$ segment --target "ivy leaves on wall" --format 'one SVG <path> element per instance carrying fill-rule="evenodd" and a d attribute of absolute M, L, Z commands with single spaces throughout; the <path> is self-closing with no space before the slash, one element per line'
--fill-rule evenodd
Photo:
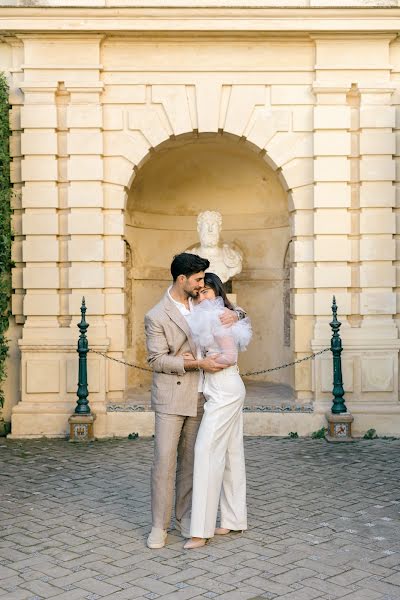
<path fill-rule="evenodd" d="M 8 355 L 8 344 L 6 333 L 9 323 L 11 291 L 11 269 L 12 265 L 11 258 L 11 197 L 9 141 L 10 137 L 9 116 L 9 88 L 5 75 L 0 72 L 0 408 L 4 403 L 4 393 L 2 386 L 6 377 L 6 359 Z"/>

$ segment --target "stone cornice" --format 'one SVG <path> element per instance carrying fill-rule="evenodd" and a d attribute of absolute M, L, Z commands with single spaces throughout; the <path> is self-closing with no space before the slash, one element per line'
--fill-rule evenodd
<path fill-rule="evenodd" d="M 159 6 L 136 8 L 95 8 L 49 7 L 45 8 L 31 7 L 21 8 L 2 7 L 0 2 L 0 33 L 4 35 L 18 33 L 33 33 L 37 32 L 61 35 L 102 32 L 176 32 L 192 31 L 213 33 L 224 32 L 272 33 L 301 32 L 320 33 L 339 32 L 378 32 L 397 33 L 400 29 L 400 8 L 312 8 L 304 6 L 287 8 L 235 7 L 230 6 L 222 7 L 182 8 Z"/>

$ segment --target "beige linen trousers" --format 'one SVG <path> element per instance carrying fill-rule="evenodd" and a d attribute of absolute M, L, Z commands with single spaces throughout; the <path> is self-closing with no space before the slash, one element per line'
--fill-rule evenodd
<path fill-rule="evenodd" d="M 189 529 L 192 495 L 194 449 L 197 433 L 203 413 L 204 398 L 198 391 L 199 371 L 185 372 L 183 353 L 190 352 L 196 357 L 196 347 L 191 337 L 189 327 L 184 317 L 166 293 L 162 300 L 145 315 L 146 340 L 149 364 L 153 369 L 151 393 L 151 405 L 155 412 L 155 438 L 154 457 L 151 476 L 152 526 L 166 530 L 170 527 L 175 483 L 175 516 L 185 530 Z"/>

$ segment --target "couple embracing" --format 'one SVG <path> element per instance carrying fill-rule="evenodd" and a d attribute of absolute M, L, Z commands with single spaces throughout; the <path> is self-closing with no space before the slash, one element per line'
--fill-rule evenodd
<path fill-rule="evenodd" d="M 226 296 L 221 280 L 214 274 L 205 272 L 209 265 L 209 261 L 194 254 L 183 253 L 174 257 L 171 266 L 172 284 L 161 301 L 146 314 L 145 323 L 148 361 L 153 370 L 151 400 L 155 415 L 155 446 L 151 480 L 152 528 L 146 544 L 151 548 L 161 548 L 165 545 L 171 518 L 175 486 L 175 527 L 187 541 L 183 547 L 189 549 L 202 546 L 216 534 L 222 535 L 234 530 L 247 529 L 246 485 L 243 441 L 243 418 L 242 411 L 245 395 L 245 388 L 238 371 L 237 362 L 238 351 L 245 348 L 251 337 L 251 328 L 244 312 L 232 306 Z M 221 510 L 221 527 L 215 527 L 219 503 Z"/>

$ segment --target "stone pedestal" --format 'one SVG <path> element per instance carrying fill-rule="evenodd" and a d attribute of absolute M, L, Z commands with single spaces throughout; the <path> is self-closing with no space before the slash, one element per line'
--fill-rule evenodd
<path fill-rule="evenodd" d="M 93 423 L 97 416 L 93 414 L 87 415 L 80 415 L 74 414 L 68 419 L 70 430 L 70 435 L 69 442 L 88 442 L 94 440 L 94 436 Z"/>
<path fill-rule="evenodd" d="M 330 442 L 351 442 L 355 440 L 352 437 L 351 429 L 354 418 L 350 413 L 343 413 L 339 414 L 327 413 L 326 415 L 328 422 L 328 431 L 325 439 Z"/>

